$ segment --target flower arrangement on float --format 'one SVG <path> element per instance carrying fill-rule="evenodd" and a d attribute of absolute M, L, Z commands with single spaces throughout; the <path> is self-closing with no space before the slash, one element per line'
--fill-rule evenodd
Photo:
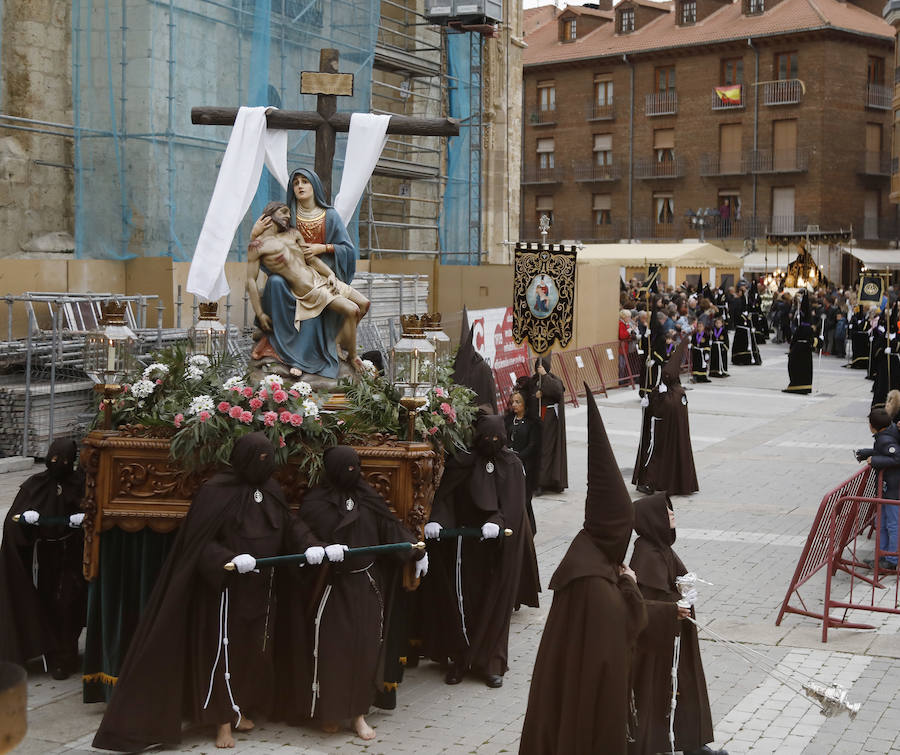
<path fill-rule="evenodd" d="M 370 437 L 401 437 L 401 409 L 399 392 L 372 368 L 337 389 L 345 394 L 346 405 L 338 409 L 324 409 L 331 395 L 318 393 L 304 380 L 287 381 L 276 375 L 269 375 L 253 384 L 233 357 L 191 354 L 180 344 L 153 354 L 147 366 L 141 365 L 123 381 L 122 392 L 112 403 L 112 427 L 127 428 L 133 433 L 170 437 L 171 458 L 186 470 L 212 465 L 227 465 L 235 440 L 250 432 L 264 432 L 276 448 L 276 462 L 283 465 L 292 456 L 310 480 L 319 478 L 324 449 L 339 443 L 365 444 Z M 463 450 L 470 440 L 477 409 L 472 391 L 451 381 L 446 368 L 427 395 L 427 403 L 418 410 L 415 420 L 415 440 L 427 440 L 438 450 Z"/>

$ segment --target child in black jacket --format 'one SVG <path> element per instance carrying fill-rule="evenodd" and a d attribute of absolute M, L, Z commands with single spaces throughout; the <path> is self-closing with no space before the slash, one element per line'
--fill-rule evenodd
<path fill-rule="evenodd" d="M 874 438 L 874 445 L 872 449 L 861 449 L 856 452 L 857 459 L 868 463 L 874 470 L 882 472 L 882 488 L 880 492 L 881 497 L 889 499 L 900 499 L 900 431 L 883 408 L 872 409 L 868 417 L 871 431 Z M 898 515 L 900 515 L 900 505 L 881 505 L 879 549 L 882 554 L 878 562 L 878 569 L 896 571 L 898 562 Z M 863 562 L 871 568 L 874 564 L 873 559 Z"/>

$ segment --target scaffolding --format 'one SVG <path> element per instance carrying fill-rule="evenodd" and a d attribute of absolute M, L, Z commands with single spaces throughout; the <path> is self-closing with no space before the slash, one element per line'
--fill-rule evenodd
<path fill-rule="evenodd" d="M 397 253 L 441 254 L 444 260 L 478 263 L 480 246 L 481 40 L 477 34 L 453 34 L 427 23 L 412 0 L 72 0 L 72 66 L 76 257 L 122 259 L 138 256 L 166 256 L 183 262 L 191 258 L 231 129 L 191 125 L 190 108 L 197 105 L 269 105 L 294 110 L 315 110 L 315 98 L 299 93 L 299 72 L 318 69 L 319 49 L 330 46 L 339 50 L 342 71 L 354 73 L 354 95 L 339 99 L 340 110 L 461 117 L 464 133 L 446 142 L 437 137 L 390 137 L 351 230 L 364 256 Z M 252 222 L 267 201 L 284 198 L 282 188 L 265 170 L 256 198 L 233 243 L 230 258 L 242 260 Z M 315 137 L 312 132 L 290 132 L 287 158 L 290 168 L 313 165 Z M 335 186 L 342 170 L 347 135 L 338 135 L 335 156 Z M 47 132 L 65 124 L 41 125 Z M 468 60 L 477 48 L 477 63 Z M 11 124 L 25 129 L 36 124 Z"/>

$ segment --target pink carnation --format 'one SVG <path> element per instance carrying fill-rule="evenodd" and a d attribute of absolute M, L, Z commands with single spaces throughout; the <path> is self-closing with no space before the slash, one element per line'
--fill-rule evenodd
<path fill-rule="evenodd" d="M 234 391 L 232 392 L 240 393 L 242 392 L 242 388 L 240 386 L 234 385 L 236 386 L 232 386 L 229 390 Z"/>
<path fill-rule="evenodd" d="M 290 419 L 290 424 L 296 427 L 302 425 L 303 421 L 302 415 L 294 413 L 296 414 L 291 414 Z"/>
<path fill-rule="evenodd" d="M 163 381 L 160 379 L 156 379 L 155 384 L 158 385 L 162 385 Z"/>
<path fill-rule="evenodd" d="M 263 405 L 263 401 L 257 398 L 252 398 L 249 403 L 250 407 L 253 411 L 260 409 Z"/>
<path fill-rule="evenodd" d="M 428 432 L 432 435 L 436 434 L 438 432 L 438 428 L 436 427 L 433 427 L 429 428 Z"/>
<path fill-rule="evenodd" d="M 243 411 L 240 406 L 232 406 L 228 413 L 231 418 L 236 419 L 240 419 Z"/>
<path fill-rule="evenodd" d="M 436 396 L 441 397 L 446 397 L 446 393 L 443 388 L 440 387 L 440 386 L 436 386 L 434 390 Z"/>
<path fill-rule="evenodd" d="M 295 390 L 291 390 L 288 392 L 290 396 L 294 398 L 298 398 L 299 397 L 299 393 Z"/>
<path fill-rule="evenodd" d="M 131 384 L 123 383 L 122 386 L 123 392 L 128 392 L 131 386 L 129 385 Z"/>
<path fill-rule="evenodd" d="M 239 418 L 242 423 L 246 424 L 250 424 L 253 419 L 253 414 L 249 411 L 242 411 Z"/>
<path fill-rule="evenodd" d="M 247 386 L 242 389 L 241 390 L 242 395 L 247 398 L 251 398 L 253 395 L 253 390 L 251 387 Z"/>
<path fill-rule="evenodd" d="M 231 407 L 230 403 L 226 401 L 223 401 L 218 404 L 218 410 L 222 413 L 228 413 Z"/>
<path fill-rule="evenodd" d="M 278 416 L 276 412 L 273 411 L 269 411 L 264 413 L 263 417 L 265 425 L 269 427 L 274 426 L 276 420 Z"/>
<path fill-rule="evenodd" d="M 286 442 L 285 441 L 284 436 L 279 436 L 279 446 L 280 448 L 284 448 L 286 446 Z"/>
<path fill-rule="evenodd" d="M 286 401 L 288 397 L 287 393 L 280 389 L 278 389 L 273 392 L 273 400 L 277 403 L 282 403 Z"/>
<path fill-rule="evenodd" d="M 444 402 L 440 404 L 440 408 L 444 413 L 448 415 L 452 412 L 452 408 L 449 403 L 445 402 Z"/>
<path fill-rule="evenodd" d="M 206 422 L 209 418 L 211 416 L 209 412 L 205 410 L 204 410 L 199 413 L 199 416 L 200 422 Z"/>
<path fill-rule="evenodd" d="M 180 428 L 182 424 L 185 416 L 181 413 L 177 413 L 174 418 L 174 424 L 176 428 Z"/>
<path fill-rule="evenodd" d="M 268 398 L 268 393 L 266 389 L 262 388 L 259 392 L 258 395 L 260 399 L 265 400 Z"/>
<path fill-rule="evenodd" d="M 279 418 L 280 422 L 286 424 L 290 422 L 292 416 L 290 412 L 286 410 L 280 412 Z"/>
<path fill-rule="evenodd" d="M 344 425 L 345 423 L 345 421 L 341 419 L 337 420 L 337 425 L 340 426 Z"/>

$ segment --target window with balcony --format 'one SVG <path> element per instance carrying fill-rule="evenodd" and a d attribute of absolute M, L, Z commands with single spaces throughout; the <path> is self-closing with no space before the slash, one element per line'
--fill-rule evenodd
<path fill-rule="evenodd" d="M 866 107 L 887 110 L 891 110 L 891 102 L 893 93 L 892 89 L 884 85 L 885 79 L 885 59 L 880 57 L 870 56 L 867 63 Z"/>
<path fill-rule="evenodd" d="M 664 92 L 675 91 L 675 66 L 664 66 L 655 68 L 654 74 L 655 82 L 655 87 L 657 92 Z"/>
<path fill-rule="evenodd" d="M 719 174 L 738 174 L 742 172 L 742 123 L 721 124 L 719 136 Z"/>
<path fill-rule="evenodd" d="M 696 23 L 697 9 L 696 0 L 681 0 L 680 5 L 680 12 L 679 16 L 681 25 L 691 25 Z"/>
<path fill-rule="evenodd" d="M 743 83 L 743 58 L 728 58 L 720 60 L 720 83 L 723 85 L 739 85 Z"/>
<path fill-rule="evenodd" d="M 630 33 L 634 31 L 635 25 L 635 12 L 633 8 L 625 8 L 620 10 L 618 14 L 619 20 L 619 33 Z"/>
<path fill-rule="evenodd" d="M 746 4 L 745 6 L 747 15 L 755 15 L 765 13 L 765 0 L 745 0 Z"/>
<path fill-rule="evenodd" d="M 612 74 L 599 74 L 594 76 L 594 93 L 591 114 L 591 118 L 612 118 L 614 113 L 613 106 L 613 85 Z"/>
<path fill-rule="evenodd" d="M 674 199 L 672 193 L 654 193 L 653 197 L 654 209 L 654 220 L 657 225 L 671 225 L 674 221 Z"/>
<path fill-rule="evenodd" d="M 883 85 L 885 78 L 885 59 L 880 57 L 869 56 L 867 63 L 867 83 L 871 85 Z"/>
<path fill-rule="evenodd" d="M 577 19 L 573 18 L 564 21 L 562 25 L 562 42 L 571 42 L 576 40 L 577 36 Z"/>
<path fill-rule="evenodd" d="M 656 129 L 654 132 L 654 155 L 657 163 L 672 163 L 675 161 L 674 140 L 674 129 Z"/>
<path fill-rule="evenodd" d="M 556 118 L 555 82 L 551 80 L 546 80 L 537 82 L 537 110 L 532 116 L 532 122 L 538 124 L 550 124 L 555 122 Z"/>
<path fill-rule="evenodd" d="M 606 226 L 611 225 L 611 194 L 594 194 L 592 200 L 593 217 L 595 226 Z"/>
<path fill-rule="evenodd" d="M 737 237 L 742 236 L 741 219 L 741 203 L 739 189 L 723 189 L 718 191 L 718 209 L 719 213 L 718 234 L 720 238 Z"/>
<path fill-rule="evenodd" d="M 712 97 L 712 110 L 725 110 L 743 107 L 743 58 L 727 58 L 720 61 L 720 85 L 713 88 Z"/>
<path fill-rule="evenodd" d="M 596 166 L 608 166 L 612 164 L 612 134 L 598 134 L 593 136 L 593 164 Z"/>
<path fill-rule="evenodd" d="M 555 159 L 554 157 L 555 147 L 553 138 L 537 139 L 537 150 L 538 166 L 539 170 L 551 170 L 555 168 Z"/>

